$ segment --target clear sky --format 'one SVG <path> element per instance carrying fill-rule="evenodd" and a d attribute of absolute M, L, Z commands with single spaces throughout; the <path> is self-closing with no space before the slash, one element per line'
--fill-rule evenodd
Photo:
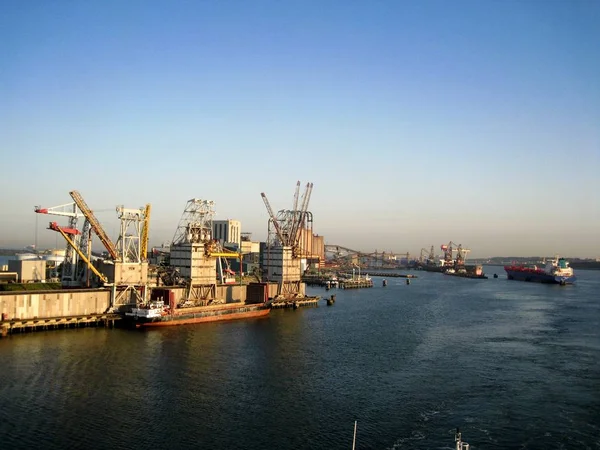
<path fill-rule="evenodd" d="M 52 206 L 70 202 L 69 190 L 78 189 L 115 239 L 117 234 L 115 206 L 138 207 L 152 203 L 151 246 L 171 239 L 188 198 L 215 200 L 218 219 L 238 219 L 257 241 L 266 237 L 268 215 L 259 193 L 265 192 L 275 210 L 291 207 L 296 181 L 315 183 L 309 208 L 314 214 L 314 232 L 325 236 L 325 242 L 367 251 L 417 252 L 452 240 L 470 249 L 473 257 L 496 255 L 552 255 L 600 257 L 600 2 L 594 0 L 352 1 L 348 0 L 256 1 L 12 1 L 0 5 L 0 246 L 16 248 L 34 243 L 36 233 L 39 246 L 63 245 L 54 232 L 45 229 L 49 216 L 35 218 L 34 205 Z"/>

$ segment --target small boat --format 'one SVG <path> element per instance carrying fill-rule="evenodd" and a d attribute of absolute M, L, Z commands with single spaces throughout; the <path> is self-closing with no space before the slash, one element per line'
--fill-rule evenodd
<path fill-rule="evenodd" d="M 508 279 L 512 280 L 565 285 L 574 283 L 576 280 L 573 269 L 569 267 L 569 263 L 563 258 L 557 255 L 554 259 L 547 262 L 544 268 L 540 268 L 535 265 L 533 266 L 516 265 L 504 266 Z"/>

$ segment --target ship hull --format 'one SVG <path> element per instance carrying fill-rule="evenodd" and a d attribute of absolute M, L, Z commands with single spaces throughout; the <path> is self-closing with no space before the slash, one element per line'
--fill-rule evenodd
<path fill-rule="evenodd" d="M 248 305 L 213 309 L 201 308 L 190 308 L 191 311 L 179 311 L 174 314 L 167 314 L 160 317 L 150 318 L 137 318 L 133 319 L 133 323 L 136 328 L 149 328 L 203 323 L 246 319 L 266 317 L 270 312 L 270 307 L 266 305 L 263 304 L 259 305 Z"/>
<path fill-rule="evenodd" d="M 420 270 L 426 271 L 429 272 L 435 272 L 440 273 L 444 272 L 449 268 L 444 266 L 425 265 L 421 265 L 420 267 L 419 265 Z"/>
<path fill-rule="evenodd" d="M 444 272 L 445 275 L 458 277 L 474 279 L 488 279 L 487 275 L 482 274 L 476 275 L 478 274 L 462 273 L 454 273 Z"/>
<path fill-rule="evenodd" d="M 524 271 L 505 269 L 508 279 L 512 280 L 530 282 L 535 282 L 549 284 L 558 284 L 562 285 L 569 284 L 573 284 L 576 280 L 576 276 L 559 276 L 542 273 L 536 273 L 529 271 Z"/>

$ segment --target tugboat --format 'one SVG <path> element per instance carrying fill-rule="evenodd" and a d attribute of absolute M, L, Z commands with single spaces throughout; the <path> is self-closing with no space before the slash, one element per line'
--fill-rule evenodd
<path fill-rule="evenodd" d="M 504 266 L 508 279 L 511 280 L 565 285 L 568 284 L 573 284 L 576 280 L 573 270 L 565 259 L 557 255 L 553 260 L 547 262 L 544 268 L 540 268 L 534 265 L 530 267 L 521 265 Z"/>

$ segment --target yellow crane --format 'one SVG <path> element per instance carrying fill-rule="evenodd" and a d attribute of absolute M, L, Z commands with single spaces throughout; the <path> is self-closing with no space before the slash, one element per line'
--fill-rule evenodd
<path fill-rule="evenodd" d="M 71 191 L 70 194 L 74 201 L 90 224 L 95 233 L 103 244 L 114 261 L 119 261 L 119 256 L 116 246 L 108 236 L 98 220 L 86 203 L 81 195 L 78 191 Z"/>
<path fill-rule="evenodd" d="M 50 222 L 49 229 L 59 232 L 65 239 L 68 244 L 76 251 L 79 256 L 87 265 L 94 274 L 98 276 L 100 280 L 104 283 L 108 283 L 108 278 L 96 269 L 96 268 L 86 256 L 73 241 L 69 236 L 69 234 L 74 234 L 72 235 L 80 234 L 77 229 L 67 228 L 62 228 L 55 222 Z"/>
<path fill-rule="evenodd" d="M 145 208 L 144 217 L 144 221 L 142 230 L 140 250 L 140 256 L 142 261 L 147 260 L 148 248 L 149 227 L 150 221 L 151 205 L 147 204 Z"/>

